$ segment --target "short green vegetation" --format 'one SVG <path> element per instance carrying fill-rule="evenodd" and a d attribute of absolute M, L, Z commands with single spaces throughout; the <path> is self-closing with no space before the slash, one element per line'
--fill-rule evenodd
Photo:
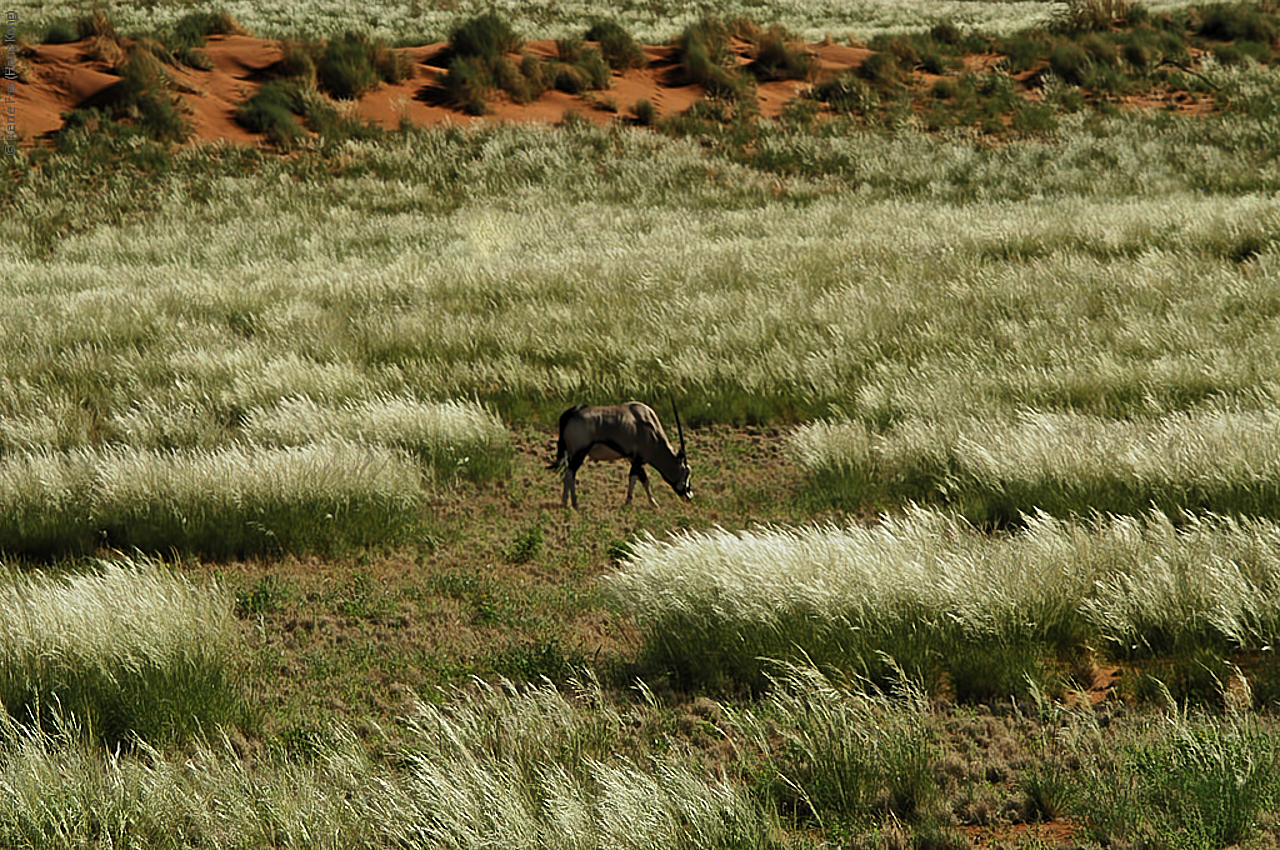
<path fill-rule="evenodd" d="M 451 61 L 442 83 L 449 98 L 456 106 L 473 115 L 482 115 L 488 111 L 488 100 L 497 92 L 503 92 L 516 103 L 532 102 L 551 88 L 571 94 L 609 89 L 614 71 L 647 65 L 644 54 L 627 33 L 615 24 L 597 23 L 585 32 L 585 40 L 600 41 L 599 46 L 589 45 L 581 36 L 557 39 L 557 56 L 553 59 L 543 59 L 525 51 L 518 62 L 512 56 L 523 51 L 524 43 L 504 18 L 492 11 L 462 23 L 450 36 Z"/>

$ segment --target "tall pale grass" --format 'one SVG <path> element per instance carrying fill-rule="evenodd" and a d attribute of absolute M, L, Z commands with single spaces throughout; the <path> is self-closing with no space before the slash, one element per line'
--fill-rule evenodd
<path fill-rule="evenodd" d="M 31 170 L 0 217 L 15 243 L 0 246 L 7 323 L 0 330 L 0 411 L 23 426 L 0 431 L 4 445 L 28 448 L 35 439 L 84 442 L 146 431 L 141 400 L 196 413 L 189 431 L 158 421 L 160 438 L 204 447 L 255 410 L 299 396 L 336 407 L 385 397 L 478 399 L 510 418 L 561 411 L 567 398 L 647 397 L 676 389 L 691 416 L 720 420 L 829 415 L 832 405 L 878 426 L 971 399 L 970 416 L 1009 415 L 1023 407 L 1128 416 L 1174 412 L 1214 396 L 1236 401 L 1280 384 L 1272 316 L 1279 172 L 1261 139 L 1242 148 L 1235 134 L 1259 122 L 1230 115 L 1167 127 L 1137 115 L 1095 126 L 1070 119 L 1052 138 L 992 147 L 920 134 L 815 134 L 764 125 L 755 162 L 645 132 L 504 127 L 423 131 L 343 148 L 347 171 L 296 181 L 290 162 L 256 161 L 245 177 L 233 152 L 182 154 L 158 191 L 152 176 L 126 171 L 116 179 L 112 214 L 103 216 L 101 196 L 83 194 L 74 162 Z"/>
<path fill-rule="evenodd" d="M 115 743 L 137 736 L 159 742 L 183 739 L 220 724 L 241 721 L 237 662 L 239 631 L 231 597 L 218 586 L 197 586 L 157 562 L 141 559 L 99 562 L 91 572 L 66 576 L 0 571 L 0 705 L 15 722 L 48 727 L 64 717 L 97 739 Z"/>
<path fill-rule="evenodd" d="M 503 470 L 510 434 L 496 416 L 475 403 L 454 401 L 427 403 L 400 396 L 379 396 L 358 402 L 349 401 L 336 405 L 322 405 L 307 397 L 288 398 L 271 408 L 256 408 L 249 413 L 242 433 L 256 444 L 293 446 L 334 439 L 406 449 L 442 476 L 488 477 Z"/>
<path fill-rule="evenodd" d="M 1255 411 L 1198 410 L 1149 419 L 1113 420 L 1078 414 L 1025 413 L 1015 421 L 954 418 L 935 421 L 907 420 L 880 434 L 859 421 L 822 421 L 802 426 L 789 437 L 793 455 L 809 473 L 818 497 L 851 503 L 917 500 L 951 505 L 974 521 L 1005 523 L 1038 510 L 1063 515 L 1103 512 L 1135 514 L 1153 507 L 1172 514 L 1202 511 L 1280 517 L 1280 419 L 1274 409 Z"/>
<path fill-rule="evenodd" d="M 842 39 L 852 36 L 866 38 L 878 33 L 926 29 L 942 18 L 988 31 L 1005 32 L 1049 21 L 1056 6 L 1045 0 L 1022 0 L 1001 2 L 966 0 L 897 2 L 874 0 L 853 4 L 830 1 L 804 5 L 774 0 L 761 4 L 741 2 L 718 3 L 702 0 L 678 8 L 642 9 L 624 3 L 606 4 L 569 0 L 552 8 L 534 9 L 510 2 L 494 7 L 474 0 L 466 0 L 444 7 L 406 7 L 382 0 L 358 9 L 328 0 L 314 0 L 289 6 L 266 0 L 239 0 L 224 5 L 242 25 L 265 37 L 338 36 L 350 29 L 392 40 L 422 43 L 446 40 L 459 20 L 497 10 L 527 38 L 555 38 L 579 36 L 601 17 L 618 19 L 641 42 L 664 43 L 679 34 L 683 27 L 705 16 L 750 17 L 763 23 L 780 23 L 817 42 L 825 36 Z M 125 33 L 146 33 L 172 26 L 188 10 L 162 6 L 112 9 L 112 17 Z M 21 0 L 15 3 L 24 27 L 40 27 L 55 19 L 80 17 L 84 10 L 68 0 L 45 4 Z M 1162 8 L 1169 4 L 1158 0 L 1152 5 Z"/>
<path fill-rule="evenodd" d="M 938 748 L 929 724 L 930 700 L 903 675 L 890 692 L 867 687 L 865 682 L 852 685 L 809 665 L 783 664 L 770 676 L 771 688 L 756 708 L 726 709 L 731 725 L 742 734 L 747 744 L 742 753 L 745 771 L 764 777 L 763 790 L 789 808 L 823 823 L 869 822 L 884 815 L 910 822 L 934 815 L 933 804 L 939 795 L 934 768 Z"/>
<path fill-rule="evenodd" d="M 759 682 L 766 671 L 762 658 L 809 659 L 885 679 L 884 653 L 932 688 L 948 682 L 952 689 L 1009 693 L 1026 689 L 1026 676 L 1049 682 L 1046 658 L 1072 663 L 1085 646 L 1127 655 L 1182 651 L 1199 646 L 1263 648 L 1280 637 L 1280 532 L 1272 521 L 1205 516 L 1176 529 L 1163 514 L 1066 522 L 1038 513 L 1017 533 L 991 538 L 951 514 L 913 507 L 902 517 L 886 517 L 877 527 L 810 527 L 680 534 L 665 542 L 649 538 L 638 543 L 620 570 L 606 578 L 607 586 L 644 631 L 651 661 L 697 682 L 735 678 Z"/>
<path fill-rule="evenodd" d="M 472 848 L 764 848 L 776 846 L 771 818 L 744 788 L 672 757 L 636 758 L 613 752 L 620 730 L 599 707 L 599 692 L 587 703 L 546 688 L 485 690 L 438 708 L 421 706 L 397 734 L 397 749 L 385 757 L 345 727 L 332 728 L 311 758 L 303 760 L 270 756 L 248 761 L 215 735 L 194 743 L 185 754 L 169 754 L 145 747 L 139 756 L 115 755 L 46 733 L 35 733 L 0 723 L 0 840 L 7 846 L 67 846 L 111 840 L 154 846 L 382 848 L 389 846 Z"/>
<path fill-rule="evenodd" d="M 87 551 L 100 545 L 158 551 L 178 550 L 218 555 L 325 549 L 401 539 L 411 530 L 422 493 L 421 475 L 410 459 L 390 449 L 333 440 L 296 447 L 264 449 L 233 445 L 213 450 L 161 451 L 120 447 L 107 449 L 41 450 L 0 455 L 0 550 L 40 555 Z"/>

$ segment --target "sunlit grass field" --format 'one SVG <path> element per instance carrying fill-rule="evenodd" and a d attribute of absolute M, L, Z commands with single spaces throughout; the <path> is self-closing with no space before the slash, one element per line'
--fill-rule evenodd
<path fill-rule="evenodd" d="M 1011 2 L 896 2 L 885 0 L 799 4 L 783 2 L 751 3 L 636 4 L 618 3 L 606 7 L 577 0 L 552 4 L 490 4 L 475 2 L 398 4 L 378 1 L 355 8 L 330 1 L 291 5 L 250 0 L 218 4 L 246 26 L 267 37 L 334 36 L 351 29 L 402 43 L 421 43 L 446 40 L 452 27 L 462 20 L 496 9 L 531 38 L 559 38 L 578 33 L 603 16 L 614 17 L 642 43 L 659 43 L 674 37 L 683 27 L 709 14 L 727 17 L 747 16 L 784 25 L 816 42 L 828 35 L 838 39 L 923 29 L 943 19 L 985 31 L 1004 32 L 1046 23 L 1055 12 L 1055 3 L 1034 0 Z M 168 27 L 191 10 L 189 6 L 174 1 L 112 8 L 111 13 L 126 29 L 147 31 Z M 85 8 L 73 2 L 35 3 L 23 0 L 13 5 L 24 25 L 38 28 L 56 20 L 77 17 Z M 1177 4 L 1155 2 L 1153 9 Z"/>
<path fill-rule="evenodd" d="M 7 164 L 0 194 L 0 658 L 0 843 L 7 846 L 450 847 L 969 847 L 982 829 L 1055 823 L 1079 846 L 1270 846 L 1280 802 L 1274 647 L 1280 625 L 1280 471 L 1274 449 L 1280 405 L 1280 88 L 1270 67 L 1205 65 L 1219 107 L 1204 116 L 1106 109 L 1065 113 L 1047 130 L 998 139 L 898 124 L 769 122 L 690 135 L 619 126 L 411 128 L 370 139 L 316 140 L 287 155 L 221 145 L 175 150 L 75 134 Z M 697 502 L 620 510 L 623 469 L 586 468 L 583 512 L 561 513 L 547 462 L 555 417 L 571 403 L 676 400 L 689 432 Z M 865 36 L 952 20 L 1001 33 L 1040 22 L 1048 4 L 868 4 L 760 11 L 804 35 Z M 281 11 L 250 3 L 227 9 L 255 31 L 322 34 L 352 27 L 394 38 L 441 38 L 467 7 Z M 618 10 L 640 40 L 663 41 L 700 8 Z M 509 10 L 530 37 L 582 26 L 589 9 Z M 161 26 L 183 6 L 119 9 L 122 28 Z M 1094 708 L 1097 675 L 1120 669 L 1120 685 Z M 1052 844 L 1030 832 L 1006 846 Z"/>

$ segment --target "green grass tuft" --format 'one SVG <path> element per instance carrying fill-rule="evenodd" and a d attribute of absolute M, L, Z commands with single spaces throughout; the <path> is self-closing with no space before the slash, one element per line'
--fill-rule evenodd
<path fill-rule="evenodd" d="M 56 731 L 70 724 L 112 748 L 137 738 L 155 744 L 186 741 L 222 724 L 243 721 L 245 708 L 238 687 L 236 659 L 239 632 L 228 597 L 219 587 L 198 588 L 152 560 L 102 561 L 94 572 L 60 578 L 12 573 L 0 576 L 0 622 L 4 623 L 0 645 L 0 703 L 14 721 Z"/>

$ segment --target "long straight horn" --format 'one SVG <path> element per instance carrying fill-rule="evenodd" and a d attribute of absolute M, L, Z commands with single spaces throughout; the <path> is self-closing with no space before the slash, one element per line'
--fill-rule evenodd
<path fill-rule="evenodd" d="M 685 454 L 686 445 L 681 422 L 676 404 L 674 399 L 674 395 L 672 393 L 671 399 L 680 439 L 681 446 L 680 453 Z"/>

